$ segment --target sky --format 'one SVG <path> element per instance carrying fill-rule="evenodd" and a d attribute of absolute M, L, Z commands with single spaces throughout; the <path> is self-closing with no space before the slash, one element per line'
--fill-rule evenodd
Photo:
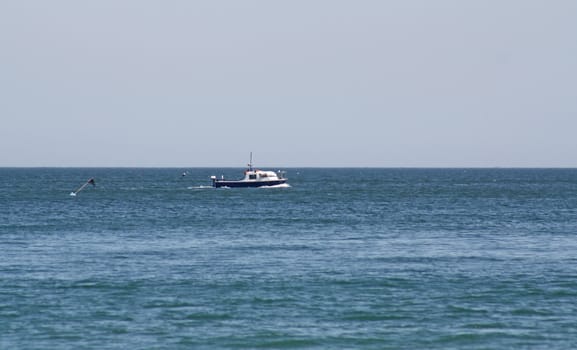
<path fill-rule="evenodd" d="M 312 0 L 274 1 L 267 0 L 165 1 L 131 0 L 68 1 L 21 0 L 0 2 L 0 167 L 245 167 L 251 151 L 256 166 L 295 167 L 577 167 L 577 0 L 435 0 L 371 1 Z"/>

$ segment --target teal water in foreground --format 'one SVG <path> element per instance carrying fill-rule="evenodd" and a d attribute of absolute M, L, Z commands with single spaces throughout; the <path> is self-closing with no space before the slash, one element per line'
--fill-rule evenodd
<path fill-rule="evenodd" d="M 577 169 L 288 169 L 290 188 L 250 189 L 208 189 L 210 175 L 241 178 L 241 169 L 188 169 L 188 176 L 181 177 L 182 169 L 0 169 L 0 349 L 251 349 L 256 348 L 379 349 L 577 349 Z M 68 194 L 92 176 L 97 182 L 74 197 Z"/>

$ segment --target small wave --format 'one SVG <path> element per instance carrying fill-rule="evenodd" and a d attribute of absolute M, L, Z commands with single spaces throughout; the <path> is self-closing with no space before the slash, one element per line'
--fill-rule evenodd
<path fill-rule="evenodd" d="M 262 186 L 258 188 L 269 188 L 267 189 L 276 188 L 288 188 L 292 187 L 290 185 L 285 183 L 285 184 L 274 185 L 270 186 Z"/>
<path fill-rule="evenodd" d="M 212 189 L 215 187 L 211 186 L 202 185 L 200 186 L 190 186 L 186 188 L 189 189 L 194 190 L 197 189 Z"/>

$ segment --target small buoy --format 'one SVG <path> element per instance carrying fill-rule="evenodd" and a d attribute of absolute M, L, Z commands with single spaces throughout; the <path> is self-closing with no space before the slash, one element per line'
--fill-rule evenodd
<path fill-rule="evenodd" d="M 75 192 L 71 192 L 70 195 L 71 196 L 76 196 L 76 193 Z"/>

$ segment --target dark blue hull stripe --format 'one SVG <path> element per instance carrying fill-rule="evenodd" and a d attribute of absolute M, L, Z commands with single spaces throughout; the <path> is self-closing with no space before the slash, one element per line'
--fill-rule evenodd
<path fill-rule="evenodd" d="M 286 183 L 286 179 L 281 180 L 265 181 L 233 181 L 217 180 L 213 182 L 213 186 L 217 188 L 224 187 L 236 188 L 247 187 L 254 187 L 273 186 L 282 184 Z"/>

